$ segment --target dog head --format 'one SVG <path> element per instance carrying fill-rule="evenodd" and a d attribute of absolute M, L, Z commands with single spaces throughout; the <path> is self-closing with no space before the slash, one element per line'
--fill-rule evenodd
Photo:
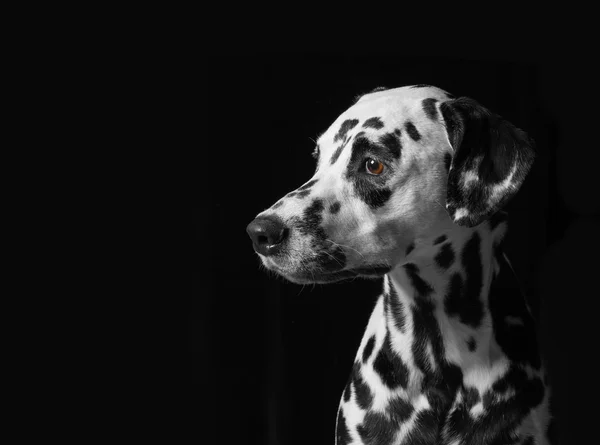
<path fill-rule="evenodd" d="M 441 224 L 456 224 L 469 227 L 477 225 L 501 208 L 519 188 L 533 161 L 532 143 L 523 132 L 469 98 L 454 99 L 440 88 L 418 86 L 376 91 L 361 97 L 319 137 L 314 153 L 317 164 L 313 177 L 305 184 L 286 195 L 248 225 L 247 230 L 264 266 L 297 283 L 326 283 L 354 277 L 379 277 L 406 260 L 407 251 L 416 240 L 434 237 Z"/>

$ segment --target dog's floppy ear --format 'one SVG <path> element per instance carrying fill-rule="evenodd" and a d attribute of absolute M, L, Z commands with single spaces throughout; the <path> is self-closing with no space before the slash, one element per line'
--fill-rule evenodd
<path fill-rule="evenodd" d="M 449 214 L 455 223 L 469 227 L 477 225 L 500 209 L 519 189 L 534 160 L 533 142 L 524 132 L 469 98 L 463 97 L 444 102 L 439 107 L 445 122 L 448 138 L 454 151 L 448 173 L 446 207 Z"/>

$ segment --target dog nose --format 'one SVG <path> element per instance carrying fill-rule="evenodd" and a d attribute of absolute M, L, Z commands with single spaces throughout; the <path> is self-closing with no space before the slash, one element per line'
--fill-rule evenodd
<path fill-rule="evenodd" d="M 279 252 L 282 243 L 286 237 L 288 230 L 280 219 L 275 217 L 261 217 L 255 219 L 247 226 L 246 231 L 252 240 L 255 251 L 266 256 L 273 255 Z"/>

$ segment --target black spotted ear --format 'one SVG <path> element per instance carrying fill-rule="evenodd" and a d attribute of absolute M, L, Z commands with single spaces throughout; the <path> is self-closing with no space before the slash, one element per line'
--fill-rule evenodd
<path fill-rule="evenodd" d="M 500 209 L 519 189 L 534 160 L 533 142 L 524 132 L 469 98 L 462 97 L 441 103 L 440 110 L 444 119 L 449 140 L 454 152 L 448 173 L 446 207 L 449 214 L 455 223 L 469 227 L 477 225 Z"/>

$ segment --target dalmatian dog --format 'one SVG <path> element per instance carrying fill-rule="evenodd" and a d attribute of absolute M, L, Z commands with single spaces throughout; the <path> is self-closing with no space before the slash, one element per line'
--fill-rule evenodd
<path fill-rule="evenodd" d="M 553 427 L 549 410 L 550 390 L 537 345 L 534 321 L 501 244 L 507 228 L 506 215 L 500 208 L 518 191 L 534 159 L 533 143 L 524 132 L 468 97 L 455 97 L 433 86 L 420 85 L 377 90 L 362 96 L 319 137 L 314 152 L 317 164 L 313 178 L 259 214 L 246 228 L 263 266 L 294 283 L 331 283 L 358 277 L 383 279 L 383 290 L 373 309 L 339 405 L 335 433 L 337 445 L 355 444 L 546 445 Z"/>

